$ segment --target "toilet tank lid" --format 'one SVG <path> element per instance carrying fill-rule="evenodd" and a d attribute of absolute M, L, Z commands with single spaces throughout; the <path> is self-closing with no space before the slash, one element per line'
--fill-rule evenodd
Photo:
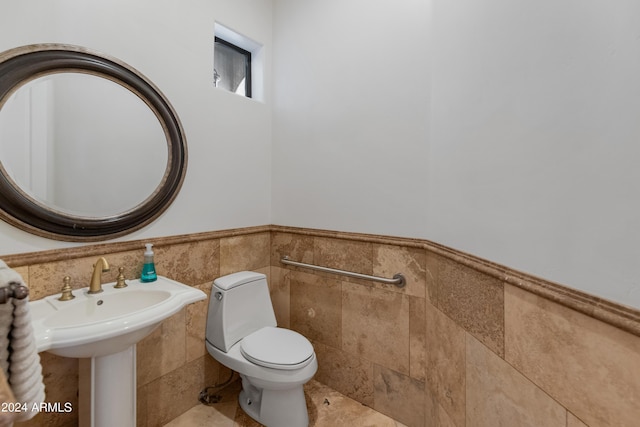
<path fill-rule="evenodd" d="M 214 285 L 222 290 L 228 290 L 241 285 L 255 281 L 260 280 L 266 280 L 266 275 L 260 273 L 249 271 L 242 271 L 240 272 L 234 273 L 224 276 L 218 278 L 214 280 Z"/>

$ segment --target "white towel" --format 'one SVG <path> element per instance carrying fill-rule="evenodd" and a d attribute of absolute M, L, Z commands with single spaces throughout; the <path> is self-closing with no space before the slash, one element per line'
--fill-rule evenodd
<path fill-rule="evenodd" d="M 9 350 L 10 344 L 10 334 L 13 322 L 13 311 L 14 309 L 11 298 L 4 304 L 0 304 L 0 366 L 8 379 L 9 374 L 9 360 L 10 354 Z M 0 260 L 0 289 L 9 286 L 10 282 L 17 281 L 22 282 L 22 278 L 13 270 L 8 267 L 4 261 Z"/>
<path fill-rule="evenodd" d="M 0 305 L 0 338 L 0 362 L 3 367 L 7 364 L 4 356 L 8 354 L 8 381 L 17 403 L 26 404 L 29 410 L 18 414 L 15 421 L 24 421 L 30 419 L 37 414 L 38 409 L 45 398 L 42 370 L 35 340 L 28 301 L 28 297 L 21 299 L 10 298 L 8 302 Z M 0 260 L 0 288 L 8 286 L 12 283 L 17 283 L 24 286 L 24 282 L 21 276 Z M 8 336 L 8 340 L 3 336 L 7 324 L 11 326 Z M 11 307 L 11 314 L 7 315 L 10 310 L 3 306 Z"/>

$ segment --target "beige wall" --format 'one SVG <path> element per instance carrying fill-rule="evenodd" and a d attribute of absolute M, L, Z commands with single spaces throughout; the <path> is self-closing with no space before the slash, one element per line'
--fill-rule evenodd
<path fill-rule="evenodd" d="M 638 312 L 594 298 L 422 240 L 267 226 L 154 240 L 158 273 L 209 292 L 214 277 L 246 269 L 268 273 L 278 324 L 301 332 L 313 342 L 320 365 L 315 379 L 410 426 L 549 426 L 584 427 L 633 425 L 640 412 L 640 346 Z M 227 372 L 205 353 L 204 336 L 207 301 L 201 301 L 176 314 L 138 345 L 138 426 L 160 426 L 197 404 L 197 395 L 203 387 L 226 378 Z M 64 275 L 71 275 L 75 288 L 86 282 L 96 255 L 106 255 L 113 269 L 104 279 L 113 282 L 119 266 L 124 266 L 127 278 L 140 275 L 143 242 L 127 242 L 4 257 L 29 283 L 33 300 L 59 291 Z M 77 405 L 78 361 L 41 353 L 49 401 L 70 401 Z M 408 279 L 407 287 L 401 288 L 285 266 L 278 261 L 286 254 L 294 260 L 387 277 L 401 271 Z M 74 414 L 41 414 L 25 425 L 75 426 L 77 419 Z"/>

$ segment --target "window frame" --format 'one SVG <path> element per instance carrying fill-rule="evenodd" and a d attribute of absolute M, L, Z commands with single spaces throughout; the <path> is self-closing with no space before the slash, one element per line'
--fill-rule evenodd
<path fill-rule="evenodd" d="M 246 60 L 245 79 L 245 97 L 252 98 L 252 90 L 251 61 L 252 53 L 218 36 L 214 36 L 214 52 L 215 50 L 215 43 L 219 43 L 245 56 Z"/>

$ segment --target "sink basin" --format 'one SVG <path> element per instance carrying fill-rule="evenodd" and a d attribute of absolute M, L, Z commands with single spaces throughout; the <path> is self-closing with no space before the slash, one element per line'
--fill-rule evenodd
<path fill-rule="evenodd" d="M 38 352 L 45 351 L 61 356 L 77 358 L 90 358 L 113 354 L 123 351 L 149 334 L 167 318 L 176 313 L 189 304 L 206 298 L 206 293 L 164 277 L 159 276 L 156 282 L 143 283 L 138 280 L 128 280 L 128 287 L 121 289 L 114 288 L 115 283 L 102 285 L 104 292 L 97 294 L 87 294 L 88 288 L 74 291 L 75 299 L 68 301 L 59 301 L 57 295 L 31 302 L 30 306 Z"/>
<path fill-rule="evenodd" d="M 68 302 L 51 301 L 57 311 L 44 318 L 44 326 L 52 328 L 64 328 L 77 326 L 82 318 L 84 325 L 94 324 L 100 322 L 108 322 L 114 319 L 149 308 L 168 299 L 171 295 L 169 291 L 157 290 L 134 290 L 127 292 L 114 292 L 97 297 L 93 296 L 85 298 L 68 305 Z"/>

